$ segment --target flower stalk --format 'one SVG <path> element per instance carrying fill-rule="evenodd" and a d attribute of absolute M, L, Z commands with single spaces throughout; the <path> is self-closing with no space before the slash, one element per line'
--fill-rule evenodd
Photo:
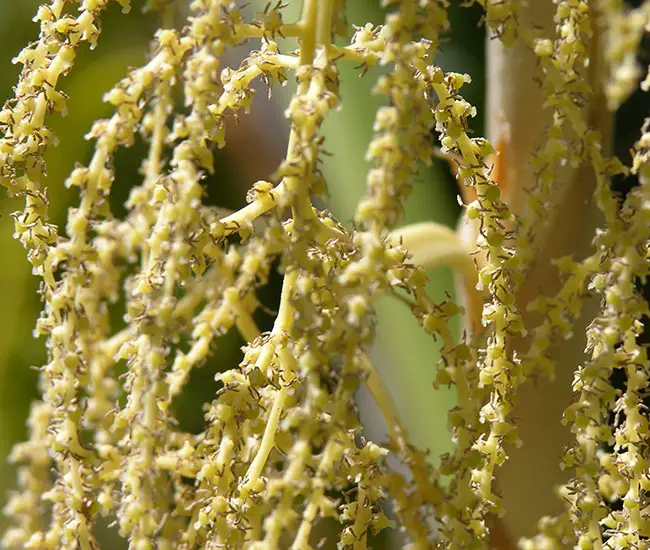
<path fill-rule="evenodd" d="M 642 547 L 647 537 L 648 417 L 643 404 L 649 377 L 647 349 L 638 341 L 648 309 L 634 283 L 648 272 L 648 127 L 643 127 L 631 167 L 641 183 L 621 204 L 611 193 L 610 178 L 627 170 L 610 153 L 610 113 L 639 83 L 643 70 L 631 67 L 649 12 L 646 5 L 627 11 L 617 2 L 480 2 L 491 37 L 489 140 L 472 135 L 470 122 L 477 112 L 460 93 L 471 77 L 438 67 L 436 55 L 450 29 L 447 0 L 387 0 L 383 25 L 348 26 L 344 0 L 304 0 L 298 21 L 286 22 L 283 2 L 270 3 L 252 17 L 245 7 L 226 0 L 192 0 L 186 24 L 174 29 L 167 2 L 151 2 L 164 23 L 154 36 L 150 58 L 105 94 L 114 114 L 94 123 L 88 135 L 95 147 L 87 166 L 78 164 L 65 183 L 80 192 L 63 228 L 49 222 L 44 152 L 54 139 L 48 117 L 72 108 L 60 88 L 80 46 L 97 44 L 103 10 L 115 2 L 128 12 L 128 0 L 52 1 L 39 8 L 40 37 L 16 58 L 24 66 L 14 95 L 0 111 L 0 173 L 2 186 L 24 201 L 24 211 L 14 214 L 15 230 L 40 281 L 44 307 L 36 332 L 45 338 L 49 358 L 41 368 L 41 400 L 32 407 L 29 439 L 15 448 L 11 459 L 20 463 L 19 486 L 4 510 L 13 523 L 3 539 L 7 547 L 93 549 L 102 545 L 96 528 L 101 516 L 115 518 L 118 534 L 134 549 L 185 548 L 310 549 L 329 519 L 337 526 L 327 534 L 342 548 L 363 549 L 384 529 L 399 527 L 412 548 L 509 548 L 523 534 L 523 548 L 606 548 Z M 441 360 L 431 382 L 455 387 L 458 403 L 448 414 L 455 447 L 435 466 L 411 440 L 389 386 L 369 357 L 375 333 L 375 302 L 381 296 L 399 297 L 427 334 L 442 341 Z M 247 113 L 260 85 L 281 86 L 291 74 L 298 83 L 285 112 L 289 125 L 287 152 L 276 171 L 251 184 L 244 205 L 230 213 L 205 201 L 206 176 L 216 173 L 214 154 L 230 140 L 230 122 Z M 321 126 L 342 103 L 338 67 L 353 62 L 362 76 L 381 66 L 373 92 L 386 100 L 377 111 L 367 152 L 366 190 L 348 227 L 318 205 L 328 185 L 321 166 L 327 151 Z M 537 534 L 528 532 L 520 508 L 539 519 L 538 493 L 519 503 L 509 481 L 510 465 L 522 462 L 513 447 L 532 445 L 518 412 L 534 405 L 522 396 L 536 376 L 567 378 L 564 421 L 572 435 L 564 456 L 558 510 L 540 520 Z M 438 156 L 432 135 L 453 163 L 464 194 L 463 216 L 456 231 L 430 222 L 398 227 L 420 167 Z M 214 373 L 220 389 L 206 407 L 200 434 L 179 428 L 174 404 L 187 392 L 192 372 L 204 365 L 231 330 L 244 338 L 241 361 Z M 147 145 L 139 184 L 131 189 L 123 217 L 111 206 L 118 153 L 139 141 Z M 601 216 L 598 230 L 579 219 L 585 238 L 568 239 L 561 258 L 553 224 L 592 190 Z M 459 302 L 434 300 L 426 289 L 426 267 L 450 265 L 458 275 Z M 385 442 L 368 441 L 357 411 L 358 388 L 364 385 L 389 432 Z M 269 332 L 258 324 L 259 292 L 276 268 L 283 277 L 279 308 Z M 588 351 L 553 352 L 556 342 L 569 336 L 588 307 L 597 309 L 585 333 Z M 246 42 L 250 50 L 238 67 L 228 67 L 226 52 Z M 523 97 L 539 99 L 539 111 L 530 121 L 522 113 Z M 558 285 L 532 288 L 557 268 Z M 520 63 L 527 69 L 507 82 L 497 80 Z M 456 339 L 451 325 L 462 315 L 465 335 Z M 623 389 L 609 381 L 616 371 L 625 376 Z M 125 326 L 114 326 L 114 310 L 121 310 Z M 627 25 L 632 31 L 625 45 L 619 39 Z M 600 306 L 589 301 L 588 292 L 601 298 Z"/>

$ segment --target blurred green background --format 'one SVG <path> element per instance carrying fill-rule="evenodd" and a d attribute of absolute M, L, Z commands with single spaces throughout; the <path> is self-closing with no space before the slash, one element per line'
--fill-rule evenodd
<path fill-rule="evenodd" d="M 142 13 L 142 2 L 135 1 L 131 15 L 122 15 L 118 5 L 111 6 L 103 19 L 103 31 L 96 50 L 81 49 L 74 71 L 60 82 L 70 98 L 67 118 L 55 117 L 50 120 L 61 143 L 48 151 L 48 190 L 51 218 L 62 228 L 67 208 L 77 202 L 77 193 L 64 188 L 63 183 L 76 162 L 88 163 L 93 145 L 82 138 L 96 118 L 110 116 L 110 109 L 102 103 L 102 96 L 126 73 L 127 67 L 145 63 L 150 41 L 159 22 L 158 15 Z M 14 485 L 14 472 L 5 459 L 14 443 L 26 437 L 25 421 L 30 401 L 37 398 L 35 368 L 45 361 L 44 343 L 31 335 L 41 307 L 37 294 L 38 280 L 32 274 L 21 245 L 12 239 L 13 225 L 10 213 L 22 208 L 20 200 L 10 199 L 0 190 L 0 502 L 5 503 L 6 490 Z M 385 298 L 378 302 L 378 339 L 373 355 L 388 384 L 416 444 L 431 449 L 433 458 L 451 448 L 447 427 L 447 412 L 454 402 L 450 392 L 432 390 L 439 347 L 419 329 L 406 307 L 395 299 Z M 333 114 L 324 126 L 325 148 L 333 154 L 323 166 L 331 194 L 329 208 L 347 225 L 364 190 L 367 165 L 364 159 L 370 137 L 375 109 L 387 100 L 370 92 L 380 69 L 373 69 L 362 79 L 349 65 L 341 71 L 342 108 Z M 257 96 L 251 117 L 243 117 L 238 128 L 232 124 L 228 147 L 217 156 L 216 176 L 206 180 L 207 201 L 233 208 L 243 205 L 247 185 L 272 173 L 284 153 L 288 130 L 282 114 L 291 89 L 275 90 L 272 103 L 266 102 L 264 90 Z M 484 93 L 483 71 L 483 30 L 478 27 L 480 13 L 474 9 L 451 8 L 453 33 L 436 61 L 444 68 L 472 74 L 474 81 L 463 92 L 481 113 Z M 453 226 L 457 218 L 456 184 L 444 163 L 437 162 L 432 168 L 422 170 L 406 208 L 405 223 L 432 219 Z M 211 399 L 216 389 L 214 372 L 235 366 L 239 362 L 241 341 L 234 333 L 222 338 L 211 361 L 193 373 L 188 390 L 174 406 L 182 427 L 198 433 L 202 428 L 201 404 Z M 10 62 L 25 44 L 37 38 L 39 28 L 31 21 L 39 0 L 1 1 L 0 6 L 0 30 L 4 39 L 0 76 L 0 97 L 9 98 L 20 68 Z M 139 143 L 118 155 L 112 202 L 114 214 L 121 215 L 129 189 L 139 183 L 138 167 L 145 148 Z M 384 14 L 375 1 L 350 1 L 348 18 L 351 24 L 380 23 Z M 430 272 L 430 292 L 440 299 L 453 291 L 450 271 L 442 269 Z M 383 428 L 373 409 L 362 396 L 362 417 L 372 435 L 382 438 Z M 278 303 L 280 278 L 276 275 L 263 292 L 262 302 L 272 308 Z M 188 11 L 185 0 L 178 1 L 175 20 L 180 24 Z M 272 319 L 262 312 L 258 319 L 263 329 L 269 328 Z M 483 132 L 480 115 L 474 120 L 476 133 Z M 238 64 L 242 51 L 229 56 L 230 63 Z"/>

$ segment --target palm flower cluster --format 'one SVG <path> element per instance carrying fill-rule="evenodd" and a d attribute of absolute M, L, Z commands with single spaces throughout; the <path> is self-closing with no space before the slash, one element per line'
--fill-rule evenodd
<path fill-rule="evenodd" d="M 15 59 L 23 66 L 14 96 L 0 110 L 0 184 L 25 207 L 14 214 L 15 231 L 40 282 L 43 309 L 35 332 L 47 340 L 48 362 L 40 367 L 40 399 L 31 408 L 28 440 L 15 447 L 10 458 L 19 464 L 18 486 L 5 509 L 12 523 L 3 540 L 11 548 L 99 548 L 96 525 L 105 516 L 134 550 L 188 548 L 308 549 L 317 546 L 321 522 L 334 520 L 339 548 L 362 549 L 382 529 L 399 527 L 410 548 L 509 548 L 498 524 L 504 508 L 495 479 L 511 444 L 520 444 L 514 410 L 518 388 L 530 378 L 554 375 L 553 342 L 569 336 L 587 295 L 601 296 L 601 309 L 588 327 L 586 356 L 574 369 L 573 400 L 564 417 L 574 437 L 562 460 L 570 479 L 560 490 L 564 512 L 540 519 L 538 535 L 520 543 L 526 548 L 649 548 L 650 541 L 650 426 L 643 398 L 648 394 L 650 363 L 638 339 L 647 307 L 635 284 L 647 275 L 650 232 L 650 122 L 643 127 L 630 168 L 641 182 L 622 203 L 610 192 L 610 177 L 628 170 L 610 154 L 602 120 L 637 88 L 650 86 L 635 55 L 650 20 L 650 1 L 630 10 L 620 1 L 556 0 L 552 28 L 543 29 L 522 17 L 526 2 L 481 0 L 490 34 L 506 48 L 523 48 L 535 56 L 550 118 L 528 163 L 535 183 L 530 189 L 497 175 L 494 146 L 468 129 L 475 110 L 460 94 L 470 76 L 444 71 L 435 63 L 440 42 L 450 31 L 447 0 L 386 0 L 385 23 L 351 28 L 345 17 L 345 0 L 303 0 L 299 21 L 284 21 L 285 4 L 272 2 L 258 13 L 227 0 L 192 0 L 185 24 L 156 31 L 148 63 L 132 70 L 104 98 L 115 110 L 89 130 L 95 148 L 88 165 L 78 165 L 64 183 L 81 197 L 62 228 L 49 223 L 45 151 L 55 139 L 46 119 L 70 108 L 60 82 L 73 68 L 78 49 L 97 44 L 103 10 L 115 2 L 128 14 L 130 0 L 52 0 L 37 9 L 40 36 Z M 387 387 L 369 356 L 375 325 L 373 302 L 385 293 L 399 296 L 427 332 L 444 342 L 436 384 L 455 386 L 458 401 L 449 417 L 456 448 L 435 467 L 410 441 Z M 328 188 L 319 164 L 325 149 L 320 127 L 340 103 L 339 66 L 352 63 L 362 74 L 377 64 L 384 68 L 373 90 L 387 99 L 375 117 L 366 194 L 357 206 L 352 229 L 311 201 Z M 250 185 L 246 206 L 232 213 L 206 204 L 203 180 L 214 171 L 214 152 L 228 143 L 227 121 L 248 111 L 260 81 L 272 88 L 290 79 L 297 83 L 285 115 L 291 125 L 286 156 L 273 174 Z M 563 281 L 558 293 L 523 303 L 520 290 L 544 246 L 545 212 L 567 199 L 568 182 L 586 173 L 604 219 L 585 257 L 555 259 Z M 433 161 L 432 134 L 453 159 L 467 199 L 458 233 L 431 223 L 397 229 L 418 168 Z M 242 363 L 217 375 L 222 387 L 206 408 L 201 434 L 180 431 L 171 404 L 186 388 L 191 372 L 211 356 L 217 338 L 236 329 L 246 342 Z M 131 189 L 123 218 L 110 211 L 117 152 L 140 141 L 148 145 L 139 185 Z M 425 289 L 427 265 L 450 263 L 460 272 L 460 303 L 434 301 Z M 275 268 L 283 277 L 280 305 L 271 331 L 261 333 L 253 316 L 261 306 L 257 295 Z M 385 442 L 365 438 L 354 399 L 363 384 L 376 402 L 389 432 Z M 225 54 L 245 43 L 249 53 L 238 67 L 227 66 Z M 464 316 L 465 335 L 458 339 L 449 324 L 456 315 Z M 122 306 L 125 326 L 112 327 L 110 310 Z M 615 369 L 626 375 L 623 391 L 609 383 Z M 522 309 L 540 312 L 542 320 L 531 326 Z M 170 2 L 148 4 L 164 14 Z"/>

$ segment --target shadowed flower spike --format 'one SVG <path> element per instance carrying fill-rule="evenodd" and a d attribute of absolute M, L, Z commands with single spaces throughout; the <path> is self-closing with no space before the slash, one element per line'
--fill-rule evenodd
<path fill-rule="evenodd" d="M 58 183 L 47 177 L 45 153 L 56 139 L 49 120 L 78 107 L 63 91 L 80 50 L 96 48 L 107 10 L 130 12 L 129 0 L 51 0 L 38 7 L 39 36 L 13 60 L 23 66 L 13 95 L 0 111 L 0 184 L 22 209 L 13 214 L 14 230 L 40 283 L 43 310 L 35 328 L 46 344 L 47 358 L 39 368 L 39 400 L 31 404 L 27 440 L 15 446 L 9 459 L 18 466 L 17 485 L 3 511 L 10 523 L 2 538 L 5 547 L 52 550 L 112 548 L 118 537 L 132 549 L 313 549 L 323 540 L 341 549 L 380 548 L 380 532 L 395 531 L 394 546 L 412 549 L 647 549 L 650 538 L 650 427 L 647 404 L 650 364 L 641 336 L 649 310 L 637 284 L 648 276 L 650 225 L 650 121 L 643 125 L 627 169 L 614 155 L 612 114 L 635 90 L 649 87 L 637 54 L 650 21 L 650 1 L 631 8 L 615 0 L 466 1 L 480 6 L 488 38 L 486 137 L 476 136 L 470 123 L 478 110 L 462 96 L 470 75 L 442 70 L 438 52 L 451 31 L 448 0 L 385 0 L 382 24 L 350 25 L 345 0 L 318 0 L 257 2 L 152 0 L 140 3 L 158 23 L 146 62 L 132 69 L 103 96 L 111 112 L 88 129 L 93 153 L 65 179 L 66 192 L 79 194 L 61 227 L 50 212 L 48 193 Z M 394 297 L 441 346 L 439 368 L 429 376 L 434 386 L 453 386 L 457 400 L 448 415 L 454 450 L 434 460 L 414 443 L 400 402 L 373 353 L 378 298 Z M 349 100 L 341 93 L 340 70 L 347 65 L 374 80 L 373 92 L 381 98 L 367 146 L 365 191 L 347 224 L 322 207 L 328 183 L 324 123 Z M 208 187 L 226 182 L 216 154 L 237 139 L 237 121 L 258 116 L 260 82 L 271 88 L 296 82 L 285 110 L 289 141 L 280 164 L 249 182 L 244 205 L 231 211 L 214 205 Z M 460 186 L 462 214 L 456 230 L 431 221 L 403 226 L 404 208 L 422 168 L 441 156 L 449 161 Z M 188 396 L 191 378 L 231 333 L 243 340 L 241 358 L 214 372 L 219 388 L 205 405 L 201 430 L 185 430 L 176 405 Z M 134 145 L 141 155 L 139 177 L 123 207 L 116 204 L 123 150 Z M 426 268 L 451 266 L 457 277 L 457 299 L 436 300 L 428 290 Z M 275 275 L 282 279 L 279 306 L 267 328 L 264 289 Z M 374 439 L 358 414 L 365 395 L 387 433 Z M 614 196 L 610 179 L 630 171 L 639 182 L 625 197 Z M 453 327 L 462 318 L 462 337 Z"/>

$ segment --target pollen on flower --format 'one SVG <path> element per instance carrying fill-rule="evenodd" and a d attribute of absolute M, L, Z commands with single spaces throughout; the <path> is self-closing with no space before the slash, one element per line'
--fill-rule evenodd
<path fill-rule="evenodd" d="M 523 3 L 512 0 L 480 2 L 493 39 L 527 49 L 541 70 L 540 85 L 552 114 L 529 161 L 536 187 L 524 190 L 494 163 L 495 149 L 487 139 L 473 135 L 471 121 L 478 110 L 461 95 L 471 76 L 441 69 L 436 56 L 450 29 L 447 0 L 392 1 L 382 25 L 348 25 L 344 0 L 303 0 L 300 20 L 289 22 L 283 1 L 266 3 L 251 19 L 241 3 L 219 0 L 193 0 L 184 24 L 156 31 L 146 63 L 132 70 L 103 97 L 113 114 L 94 123 L 86 137 L 95 144 L 87 165 L 77 164 L 64 184 L 80 195 L 61 228 L 49 222 L 45 152 L 54 139 L 47 119 L 68 109 L 60 82 L 73 70 L 78 49 L 97 46 L 104 11 L 114 4 L 129 12 L 129 0 L 86 0 L 70 11 L 62 0 L 53 0 L 37 9 L 40 36 L 14 59 L 24 66 L 12 98 L 0 111 L 0 184 L 25 207 L 13 215 L 15 234 L 40 280 L 44 307 L 35 332 L 47 340 L 47 361 L 39 367 L 41 399 L 30 408 L 28 440 L 12 449 L 19 484 L 5 510 L 12 523 L 2 540 L 9 548 L 98 548 L 99 517 L 113 518 L 119 535 L 134 549 L 177 548 L 309 549 L 327 521 L 334 520 L 339 548 L 363 549 L 379 531 L 399 527 L 409 548 L 480 548 L 497 545 L 498 521 L 505 513 L 497 478 L 513 446 L 521 446 L 515 412 L 518 390 L 527 381 L 556 374 L 549 352 L 556 341 L 570 337 L 588 292 L 600 296 L 601 308 L 587 328 L 587 352 L 573 370 L 573 400 L 562 417 L 574 436 L 561 461 L 570 478 L 559 490 L 565 510 L 558 516 L 540 518 L 538 535 L 521 543 L 523 548 L 643 548 L 650 530 L 647 438 L 650 423 L 644 402 L 650 381 L 647 349 L 638 341 L 648 309 L 635 284 L 648 276 L 650 228 L 650 122 L 634 147 L 632 168 L 640 182 L 621 206 L 609 188 L 610 177 L 627 170 L 607 152 L 591 106 L 599 94 L 585 73 L 599 66 L 591 45 L 601 32 L 608 76 L 602 88 L 612 110 L 643 82 L 636 56 L 650 12 L 650 1 L 628 10 L 619 2 L 599 2 L 600 18 L 585 0 L 557 0 L 553 33 L 525 21 Z M 401 301 L 442 348 L 435 384 L 455 386 L 457 400 L 448 417 L 455 448 L 434 467 L 425 450 L 414 447 L 387 384 L 370 357 L 376 322 L 374 301 L 385 294 Z M 215 150 L 229 144 L 230 120 L 249 112 L 259 80 L 272 88 L 290 80 L 297 83 L 285 113 L 290 128 L 286 155 L 274 173 L 249 185 L 244 207 L 229 213 L 205 201 L 204 177 L 215 172 Z M 363 76 L 375 65 L 382 67 L 372 91 L 385 101 L 376 113 L 367 153 L 366 191 L 348 227 L 311 199 L 327 186 L 320 166 L 325 150 L 322 126 L 342 103 L 338 68 L 351 62 Z M 596 202 L 605 220 L 587 257 L 553 259 L 562 281 L 558 293 L 521 303 L 519 290 L 538 259 L 548 215 L 564 199 L 557 184 L 586 166 L 592 172 Z M 397 229 L 420 167 L 433 161 L 432 134 L 457 165 L 457 176 L 471 192 L 458 231 L 429 222 Z M 212 356 L 219 337 L 232 332 L 243 338 L 243 360 L 215 377 L 220 389 L 205 407 L 201 433 L 181 430 L 173 402 L 186 391 L 191 374 Z M 148 148 L 122 218 L 110 211 L 117 155 L 141 139 Z M 451 265 L 457 274 L 459 302 L 434 300 L 427 290 L 427 267 Z M 372 397 L 389 433 L 383 442 L 368 440 L 359 417 L 357 398 L 361 386 Z M 283 276 L 280 303 L 269 332 L 258 327 L 263 287 L 275 269 Z M 149 0 L 146 7 L 164 20 L 170 0 Z M 229 66 L 229 52 L 244 45 L 249 49 L 239 66 Z M 625 374 L 624 391 L 609 383 L 614 371 Z M 452 328 L 462 315 L 465 335 L 459 339 Z M 541 317 L 531 327 L 523 309 Z M 113 310 L 119 308 L 122 321 L 116 328 Z"/>

